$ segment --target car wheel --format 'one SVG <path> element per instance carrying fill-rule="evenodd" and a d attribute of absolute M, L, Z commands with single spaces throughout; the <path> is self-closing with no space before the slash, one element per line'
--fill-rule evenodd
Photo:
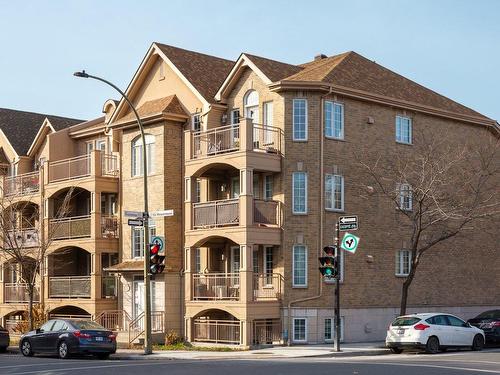
<path fill-rule="evenodd" d="M 434 354 L 438 352 L 440 348 L 440 346 L 438 338 L 435 336 L 431 336 L 428 340 L 425 348 L 425 352 L 430 354 Z"/>
<path fill-rule="evenodd" d="M 100 353 L 96 354 L 97 358 L 101 360 L 105 360 L 109 358 L 110 354 L 111 353 Z"/>
<path fill-rule="evenodd" d="M 396 354 L 401 354 L 403 351 L 403 349 L 394 347 L 391 347 L 390 349 L 391 353 Z"/>
<path fill-rule="evenodd" d="M 63 359 L 67 359 L 69 356 L 69 349 L 67 343 L 64 341 L 63 341 L 59 343 L 58 348 L 58 354 L 59 358 Z"/>
<path fill-rule="evenodd" d="M 474 351 L 479 351 L 483 349 L 484 345 L 484 340 L 482 335 L 478 334 L 473 338 L 472 349 Z"/>
<path fill-rule="evenodd" d="M 22 341 L 20 348 L 21 348 L 21 352 L 23 355 L 24 356 L 28 357 L 33 356 L 34 353 L 32 349 L 32 346 L 29 340 L 27 339 L 26 339 Z"/>

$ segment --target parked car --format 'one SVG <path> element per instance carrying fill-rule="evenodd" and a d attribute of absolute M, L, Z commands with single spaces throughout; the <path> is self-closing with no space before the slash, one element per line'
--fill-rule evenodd
<path fill-rule="evenodd" d="M 106 359 L 111 354 L 116 353 L 116 335 L 111 331 L 94 322 L 86 320 L 58 319 L 54 320 L 50 320 L 34 331 L 29 332 L 21 336 L 19 345 L 21 353 L 25 356 L 31 356 L 36 353 L 51 353 L 56 354 L 63 359 L 67 358 L 72 354 L 92 354 L 101 359 Z"/>
<path fill-rule="evenodd" d="M 409 348 L 414 349 L 424 349 L 428 353 L 436 353 L 440 350 L 444 351 L 448 348 L 470 347 L 473 350 L 480 350 L 484 347 L 485 337 L 484 333 L 481 329 L 474 327 L 457 317 L 449 314 L 441 313 L 425 313 L 421 314 L 414 314 L 397 317 L 388 327 L 386 339 L 386 345 L 394 353 L 400 353 L 405 349 Z"/>
<path fill-rule="evenodd" d="M 0 327 L 0 353 L 2 353 L 6 351 L 6 350 L 9 345 L 10 339 L 9 332 L 1 326 Z"/>
<path fill-rule="evenodd" d="M 483 330 L 486 338 L 486 342 L 500 343 L 500 310 L 491 310 L 482 313 L 472 319 L 468 319 L 468 323 Z"/>

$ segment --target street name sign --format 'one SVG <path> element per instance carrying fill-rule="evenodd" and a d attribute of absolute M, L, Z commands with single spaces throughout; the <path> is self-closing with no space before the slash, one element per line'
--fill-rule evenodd
<path fill-rule="evenodd" d="M 172 216 L 174 215 L 174 211 L 173 209 L 169 209 L 167 210 L 163 210 L 155 211 L 150 213 L 150 217 L 167 217 Z"/>
<path fill-rule="evenodd" d="M 144 216 L 144 212 L 136 211 L 124 211 L 124 216 L 129 217 L 137 218 L 142 217 Z"/>
<path fill-rule="evenodd" d="M 356 251 L 359 244 L 360 238 L 349 233 L 345 233 L 341 243 L 341 248 L 344 250 L 354 254 Z"/>
<path fill-rule="evenodd" d="M 358 229 L 358 216 L 352 215 L 354 216 L 341 216 L 339 219 L 339 230 L 341 231 L 356 230 Z"/>
<path fill-rule="evenodd" d="M 144 221 L 140 218 L 135 218 L 137 219 L 128 219 L 128 225 L 131 226 L 142 226 L 144 225 Z"/>

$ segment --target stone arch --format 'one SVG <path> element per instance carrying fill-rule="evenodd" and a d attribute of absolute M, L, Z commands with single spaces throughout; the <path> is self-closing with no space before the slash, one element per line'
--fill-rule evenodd
<path fill-rule="evenodd" d="M 60 306 L 53 309 L 49 311 L 48 315 L 50 319 L 59 318 L 70 318 L 87 319 L 91 319 L 92 315 L 84 309 L 80 307 L 72 305 L 63 305 L 65 306 Z"/>

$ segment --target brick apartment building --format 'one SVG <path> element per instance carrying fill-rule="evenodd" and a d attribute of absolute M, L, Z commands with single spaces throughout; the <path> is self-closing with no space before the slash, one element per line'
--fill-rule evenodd
<path fill-rule="evenodd" d="M 150 210 L 174 209 L 175 216 L 151 219 L 151 234 L 166 237 L 166 271 L 153 280 L 153 330 L 157 340 L 173 329 L 193 342 L 212 342 L 247 346 L 282 342 L 319 343 L 333 341 L 333 284 L 325 284 L 320 277 L 317 260 L 323 246 L 332 243 L 334 223 L 341 214 L 358 214 L 362 224 L 357 234 L 363 239 L 357 255 L 344 257 L 342 271 L 342 334 L 345 341 L 366 341 L 383 339 L 388 322 L 398 313 L 402 283 L 408 270 L 406 245 L 395 209 L 388 202 L 360 199 L 359 187 L 365 184 L 352 157 L 353 150 L 368 145 L 378 152 L 411 153 L 416 132 L 436 128 L 452 142 L 485 134 L 498 138 L 498 124 L 493 120 L 417 84 L 353 52 L 328 57 L 321 55 L 302 65 L 293 65 L 243 53 L 236 62 L 153 42 L 126 90 L 146 126 L 146 145 L 142 145 L 135 119 L 124 101 L 107 100 L 103 107 L 104 116 L 87 122 L 23 113 L 7 110 L 0 112 L 2 159 L 5 173 L 3 196 L 15 210 L 20 201 L 40 208 L 39 227 L 54 235 L 39 277 L 42 297 L 50 315 L 83 316 L 120 331 L 122 340 L 135 341 L 142 336 L 144 298 L 142 228 L 128 226 L 124 211 L 143 209 L 141 156 L 145 149 L 149 161 Z M 490 234 L 474 252 L 453 240 L 424 259 L 410 292 L 410 311 L 444 310 L 467 318 L 483 310 L 500 307 L 499 281 L 499 236 L 492 221 Z M 20 281 L 19 267 L 7 259 L 1 259 L 0 318 L 11 327 L 23 318 L 27 296 Z M 70 210 L 61 217 L 54 216 L 68 190 L 71 194 Z M 32 222 L 13 231 L 24 240 L 37 224 Z M 36 238 L 29 246 L 36 250 Z M 19 129 L 27 132 L 20 138 Z"/>

